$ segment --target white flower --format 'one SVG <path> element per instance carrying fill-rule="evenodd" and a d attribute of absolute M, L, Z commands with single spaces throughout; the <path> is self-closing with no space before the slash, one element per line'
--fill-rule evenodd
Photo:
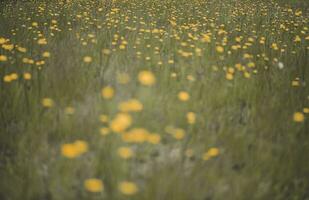
<path fill-rule="evenodd" d="M 284 64 L 282 62 L 278 62 L 278 67 L 279 69 L 283 69 L 284 68 Z"/>

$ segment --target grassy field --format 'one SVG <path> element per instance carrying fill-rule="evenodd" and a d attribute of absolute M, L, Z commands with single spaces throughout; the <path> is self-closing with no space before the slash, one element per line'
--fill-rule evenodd
<path fill-rule="evenodd" d="M 309 200 L 309 90 L 308 86 L 309 70 L 309 7 L 307 1 L 243 0 L 164 0 L 100 0 L 36 1 L 0 1 L 0 200 L 75 200 L 79 199 L 96 200 L 100 199 L 113 200 L 131 199 L 138 200 L 256 200 Z"/>

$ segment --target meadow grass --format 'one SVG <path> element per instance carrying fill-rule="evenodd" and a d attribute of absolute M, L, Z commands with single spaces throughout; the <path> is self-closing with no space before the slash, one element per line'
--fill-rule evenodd
<path fill-rule="evenodd" d="M 308 28 L 308 3 L 304 1 L 248 0 L 166 0 L 119 0 L 109 1 L 87 0 L 66 1 L 0 1 L 0 129 L 0 200 L 22 199 L 27 200 L 113 199 L 160 200 L 211 200 L 240 199 L 309 200 L 309 130 L 308 115 L 309 111 L 308 66 L 309 33 Z"/>

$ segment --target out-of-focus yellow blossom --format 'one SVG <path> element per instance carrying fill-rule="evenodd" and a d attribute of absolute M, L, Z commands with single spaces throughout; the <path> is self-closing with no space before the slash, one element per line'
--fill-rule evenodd
<path fill-rule="evenodd" d="M 3 77 L 3 81 L 7 83 L 11 82 L 12 80 L 10 75 L 6 75 Z"/>
<path fill-rule="evenodd" d="M 156 144 L 160 143 L 161 139 L 161 136 L 158 134 L 154 134 L 156 133 L 152 134 L 148 134 L 146 139 L 147 139 L 148 142 L 152 144 Z"/>
<path fill-rule="evenodd" d="M 30 73 L 26 72 L 23 74 L 23 78 L 26 80 L 31 80 L 32 76 Z"/>
<path fill-rule="evenodd" d="M 133 155 L 134 154 L 131 148 L 127 147 L 122 147 L 118 148 L 118 152 L 117 150 L 119 156 L 122 158 L 127 159 L 131 158 Z"/>
<path fill-rule="evenodd" d="M 87 191 L 92 192 L 102 192 L 104 190 L 104 186 L 102 181 L 100 179 L 94 178 L 90 178 L 92 179 L 88 179 L 84 181 L 84 186 Z"/>
<path fill-rule="evenodd" d="M 42 38 L 38 40 L 38 44 L 41 45 L 46 45 L 47 44 L 47 40 L 44 38 Z"/>
<path fill-rule="evenodd" d="M 85 63 L 89 63 L 92 62 L 92 57 L 89 56 L 85 56 L 83 59 L 83 60 Z"/>
<path fill-rule="evenodd" d="M 172 134 L 175 139 L 180 140 L 184 138 L 185 136 L 185 131 L 183 129 L 177 128 L 175 129 L 174 130 Z"/>
<path fill-rule="evenodd" d="M 220 152 L 218 148 L 212 147 L 214 148 L 210 148 L 207 152 L 203 154 L 203 160 L 209 160 L 210 158 L 218 156 Z"/>
<path fill-rule="evenodd" d="M 49 108 L 53 106 L 54 104 L 53 100 L 50 98 L 44 98 L 43 97 L 42 102 L 43 107 Z"/>
<path fill-rule="evenodd" d="M 88 151 L 88 146 L 87 142 L 86 142 L 82 140 L 77 140 L 73 143 L 69 143 L 65 144 L 62 145 L 61 150 L 62 155 L 68 158 L 74 158 L 79 156 L 84 153 Z"/>
<path fill-rule="evenodd" d="M 130 100 L 122 102 L 119 104 L 118 109 L 122 112 L 138 112 L 142 110 L 143 109 L 143 105 L 139 100 L 135 99 L 130 99 Z"/>
<path fill-rule="evenodd" d="M 118 187 L 121 193 L 123 193 L 125 195 L 133 195 L 138 192 L 138 188 L 134 182 L 124 181 L 120 183 Z"/>
<path fill-rule="evenodd" d="M 115 93 L 113 88 L 111 86 L 107 86 L 105 87 L 101 90 L 101 94 L 104 99 L 109 99 L 113 98 L 114 94 Z"/>
<path fill-rule="evenodd" d="M 42 56 L 46 58 L 49 58 L 51 54 L 49 53 L 51 52 L 46 52 L 48 51 L 44 52 L 43 52 Z"/>
<path fill-rule="evenodd" d="M 0 45 L 4 44 L 4 42 L 5 44 L 7 40 L 5 38 L 1 37 L 0 38 Z"/>
<path fill-rule="evenodd" d="M 303 122 L 305 119 L 305 117 L 303 113 L 299 112 L 295 112 L 293 116 L 293 120 L 296 122 Z"/>
<path fill-rule="evenodd" d="M 139 82 L 143 85 L 150 86 L 155 84 L 156 80 L 155 76 L 154 75 L 151 71 L 141 71 L 140 73 L 139 71 L 138 78 Z"/>
<path fill-rule="evenodd" d="M 203 42 L 210 43 L 211 42 L 211 38 L 209 34 L 203 34 L 202 39 Z"/>
<path fill-rule="evenodd" d="M 222 46 L 218 46 L 217 45 L 216 50 L 218 53 L 223 53 L 224 52 L 224 48 Z"/>
<path fill-rule="evenodd" d="M 182 91 L 178 93 L 178 99 L 182 101 L 187 101 L 191 98 L 190 97 L 189 93 L 185 92 L 186 91 Z"/>
<path fill-rule="evenodd" d="M 145 142 L 149 134 L 149 133 L 146 129 L 140 128 L 134 128 L 127 132 L 122 135 L 122 139 L 126 142 L 133 143 L 141 143 Z"/>
<path fill-rule="evenodd" d="M 2 48 L 6 50 L 11 51 L 14 49 L 14 45 L 12 44 L 4 44 L 3 43 Z"/>
<path fill-rule="evenodd" d="M 109 134 L 110 133 L 110 129 L 106 127 L 102 127 L 101 129 L 100 127 L 100 134 L 104 136 Z"/>
<path fill-rule="evenodd" d="M 299 80 L 293 80 L 292 82 L 292 86 L 296 87 L 300 86 L 300 84 Z"/>
<path fill-rule="evenodd" d="M 124 131 L 131 126 L 132 122 L 132 119 L 130 115 L 126 113 L 118 113 L 115 118 L 111 121 L 110 126 L 110 127 L 113 132 L 120 133 Z"/>
<path fill-rule="evenodd" d="M 233 80 L 234 79 L 234 75 L 231 73 L 226 73 L 226 79 L 229 80 Z"/>
<path fill-rule="evenodd" d="M 28 50 L 25 48 L 21 47 L 17 47 L 17 50 L 23 53 L 24 53 Z"/>
<path fill-rule="evenodd" d="M 186 116 L 187 120 L 189 124 L 194 124 L 196 121 L 196 117 L 195 113 L 191 112 L 188 112 Z"/>
<path fill-rule="evenodd" d="M 7 61 L 8 59 L 7 60 L 7 56 L 3 55 L 0 55 L 0 61 L 3 62 Z"/>

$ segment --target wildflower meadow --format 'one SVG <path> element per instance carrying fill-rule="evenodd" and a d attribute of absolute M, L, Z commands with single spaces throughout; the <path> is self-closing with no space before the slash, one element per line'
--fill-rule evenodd
<path fill-rule="evenodd" d="M 73 0 L 0 0 L 0 200 L 216 200 L 309 200 L 309 1 L 304 0 Z"/>

